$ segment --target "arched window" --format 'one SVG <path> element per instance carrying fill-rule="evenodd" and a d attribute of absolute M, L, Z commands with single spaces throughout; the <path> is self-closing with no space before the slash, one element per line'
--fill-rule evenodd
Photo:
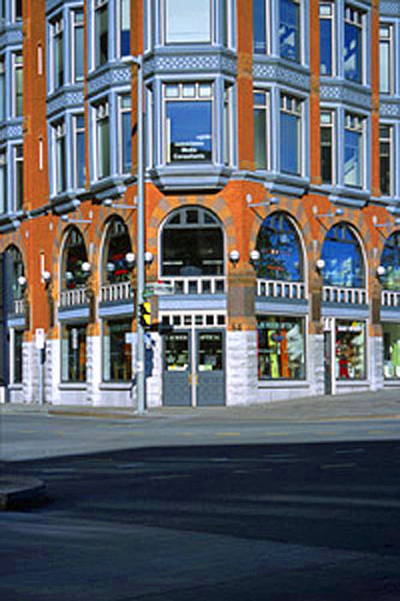
<path fill-rule="evenodd" d="M 400 230 L 392 234 L 386 241 L 381 257 L 381 264 L 386 268 L 386 272 L 383 278 L 384 287 L 389 290 L 400 290 Z"/>
<path fill-rule="evenodd" d="M 345 287 L 360 288 L 365 286 L 365 269 L 363 257 L 360 245 L 355 235 L 347 224 L 341 223 L 332 227 L 326 236 L 322 246 L 321 257 L 325 262 L 323 275 L 324 285 Z"/>
<path fill-rule="evenodd" d="M 87 262 L 87 254 L 83 236 L 77 228 L 73 227 L 68 232 L 63 251 L 62 274 L 62 289 L 74 289 L 86 286 L 87 276 L 82 268 L 83 263 Z"/>
<path fill-rule="evenodd" d="M 126 254 L 132 252 L 131 241 L 127 227 L 123 221 L 118 218 L 114 218 L 108 225 L 105 243 L 103 266 L 103 273 L 102 281 L 108 284 L 129 281 L 129 271 L 126 259 Z"/>
<path fill-rule="evenodd" d="M 298 234 L 291 220 L 282 212 L 276 212 L 265 219 L 261 226 L 257 239 L 256 247 L 260 254 L 260 257 L 257 268 L 257 277 L 273 280 L 295 281 L 301 281 L 304 279 L 303 266 L 303 255 Z"/>
<path fill-rule="evenodd" d="M 161 237 L 161 276 L 219 276 L 224 274 L 224 241 L 222 225 L 215 215 L 207 209 L 191 206 L 174 211 L 167 219 L 163 227 Z"/>
<path fill-rule="evenodd" d="M 13 300 L 18 300 L 22 299 L 23 293 L 23 285 L 21 284 L 21 280 L 24 276 L 24 267 L 21 253 L 16 246 L 12 245 L 7 248 L 5 252 L 6 261 L 7 285 L 11 287 L 11 292 Z"/>

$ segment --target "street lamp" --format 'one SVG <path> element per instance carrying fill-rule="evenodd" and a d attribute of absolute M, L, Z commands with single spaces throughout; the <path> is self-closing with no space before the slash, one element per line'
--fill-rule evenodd
<path fill-rule="evenodd" d="M 135 56 L 131 55 L 123 58 L 126 63 L 133 63 L 138 66 L 137 81 L 137 206 L 137 247 L 136 270 L 136 314 L 137 334 L 136 357 L 137 409 L 139 414 L 145 413 L 146 405 L 145 353 L 144 342 L 144 329 L 141 323 L 140 315 L 141 311 L 141 306 L 144 300 L 145 276 L 145 213 L 144 182 L 144 124 L 143 55 Z"/>

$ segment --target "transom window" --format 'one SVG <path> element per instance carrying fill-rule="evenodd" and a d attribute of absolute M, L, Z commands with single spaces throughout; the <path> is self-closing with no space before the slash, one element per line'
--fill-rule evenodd
<path fill-rule="evenodd" d="M 344 68 L 345 78 L 358 83 L 362 83 L 363 77 L 363 64 L 362 60 L 363 50 L 363 38 L 364 14 L 358 9 L 351 6 L 346 6 L 345 11 L 345 35 L 344 58 Z"/>
<path fill-rule="evenodd" d="M 166 163 L 211 162 L 213 157 L 212 140 L 213 136 L 212 119 L 213 87 L 210 82 L 198 83 L 168 84 L 164 86 L 164 97 L 166 128 Z"/>
<path fill-rule="evenodd" d="M 382 254 L 380 263 L 386 268 L 386 272 L 383 278 L 383 284 L 385 289 L 392 290 L 400 290 L 400 232 L 398 231 L 392 234 L 386 241 Z"/>
<path fill-rule="evenodd" d="M 211 0 L 163 0 L 164 14 L 164 19 L 165 43 L 170 44 L 195 43 L 211 43 L 212 39 L 212 4 Z"/>
<path fill-rule="evenodd" d="M 224 241 L 222 225 L 215 215 L 210 211 L 202 208 L 194 207 L 187 207 L 174 212 L 168 217 L 162 230 L 161 239 L 161 276 L 218 276 L 224 274 Z"/>
<path fill-rule="evenodd" d="M 276 212 L 265 219 L 258 234 L 256 247 L 260 254 L 260 258 L 257 267 L 257 277 L 266 279 L 290 281 L 301 281 L 304 279 L 303 266 L 303 255 L 299 238 L 296 228 L 288 217 L 283 212 Z"/>
<path fill-rule="evenodd" d="M 131 241 L 127 227 L 121 219 L 116 218 L 108 225 L 107 235 L 105 243 L 105 248 L 103 270 L 103 282 L 112 283 L 123 282 L 129 280 L 129 269 L 126 260 L 126 254 L 131 252 Z"/>
<path fill-rule="evenodd" d="M 363 257 L 360 245 L 355 235 L 347 224 L 342 223 L 334 226 L 330 230 L 324 240 L 321 252 L 321 258 L 325 261 L 325 265 L 323 273 L 323 279 L 324 285 L 333 286 L 359 288 L 365 286 L 365 270 Z"/>

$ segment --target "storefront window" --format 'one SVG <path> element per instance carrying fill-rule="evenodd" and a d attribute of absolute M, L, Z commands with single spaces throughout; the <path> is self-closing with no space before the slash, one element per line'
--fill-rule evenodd
<path fill-rule="evenodd" d="M 305 379 L 305 353 L 304 330 L 304 318 L 294 317 L 266 316 L 258 319 L 258 378 L 271 380 L 280 379 Z"/>
<path fill-rule="evenodd" d="M 396 323 L 385 323 L 382 325 L 383 331 L 384 355 L 384 379 L 400 379 L 400 324 Z"/>
<path fill-rule="evenodd" d="M 303 265 L 301 248 L 299 238 L 295 228 L 287 216 L 281 212 L 277 212 L 266 218 L 261 227 L 258 235 L 256 247 L 260 254 L 260 258 L 257 269 L 257 277 L 267 279 L 291 281 L 303 281 Z"/>
<path fill-rule="evenodd" d="M 13 383 L 17 383 L 19 384 L 23 382 L 23 330 L 14 330 L 13 337 Z"/>
<path fill-rule="evenodd" d="M 85 382 L 86 378 L 86 325 L 65 325 L 62 329 L 62 382 Z"/>
<path fill-rule="evenodd" d="M 346 224 L 338 224 L 329 231 L 322 246 L 321 257 L 325 262 L 325 266 L 323 274 L 324 284 L 330 286 L 355 287 L 364 287 L 365 283 L 365 272 L 363 259 L 360 246 L 357 239 L 350 229 Z"/>
<path fill-rule="evenodd" d="M 365 322 L 338 320 L 336 323 L 336 378 L 340 380 L 356 380 L 365 379 L 366 375 L 365 348 Z"/>
<path fill-rule="evenodd" d="M 167 371 L 188 371 L 189 367 L 189 335 L 185 332 L 179 333 L 177 332 L 169 334 L 165 339 L 164 368 Z"/>
<path fill-rule="evenodd" d="M 132 380 L 132 349 L 130 335 L 132 328 L 131 321 L 129 320 L 109 321 L 104 322 L 103 339 L 103 377 L 105 382 L 126 382 Z"/>
<path fill-rule="evenodd" d="M 104 268 L 103 281 L 111 284 L 114 283 L 129 281 L 129 269 L 126 260 L 126 254 L 131 252 L 131 244 L 129 234 L 126 226 L 121 219 L 114 219 L 110 224 L 108 229 L 106 242 L 105 263 Z"/>
<path fill-rule="evenodd" d="M 384 247 L 381 258 L 381 264 L 386 268 L 386 272 L 383 278 L 383 284 L 385 289 L 390 290 L 400 290 L 400 232 L 395 232 L 387 240 Z"/>

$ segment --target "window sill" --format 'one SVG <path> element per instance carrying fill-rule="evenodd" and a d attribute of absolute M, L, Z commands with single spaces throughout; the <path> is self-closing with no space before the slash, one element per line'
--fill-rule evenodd
<path fill-rule="evenodd" d="M 124 195 L 127 185 L 133 181 L 134 177 L 130 174 L 123 175 L 117 175 L 111 176 L 91 182 L 90 190 L 98 201 L 102 201 L 109 198 L 119 198 Z"/>
<path fill-rule="evenodd" d="M 278 379 L 274 380 L 262 379 L 258 379 L 258 384 L 259 388 L 291 388 L 300 389 L 300 388 L 304 389 L 309 388 L 310 384 L 307 380 L 292 380 Z"/>
<path fill-rule="evenodd" d="M 265 172 L 265 187 L 270 193 L 287 194 L 299 197 L 303 196 L 309 188 L 310 184 L 310 179 L 307 177 L 287 174 L 274 172 Z"/>
<path fill-rule="evenodd" d="M 100 384 L 99 389 L 99 390 L 110 391 L 114 390 L 121 391 L 130 391 L 132 387 L 132 381 L 128 381 L 130 382 L 104 382 Z"/>
<path fill-rule="evenodd" d="M 208 190 L 217 189 L 221 189 L 228 183 L 231 173 L 231 168 L 224 165 L 208 164 L 204 164 L 180 165 L 171 165 L 154 168 L 151 173 L 156 185 L 163 191 Z"/>
<path fill-rule="evenodd" d="M 87 387 L 87 383 L 75 383 L 71 382 L 71 383 L 64 382 L 59 384 L 59 387 L 58 387 L 60 391 L 86 391 Z"/>

